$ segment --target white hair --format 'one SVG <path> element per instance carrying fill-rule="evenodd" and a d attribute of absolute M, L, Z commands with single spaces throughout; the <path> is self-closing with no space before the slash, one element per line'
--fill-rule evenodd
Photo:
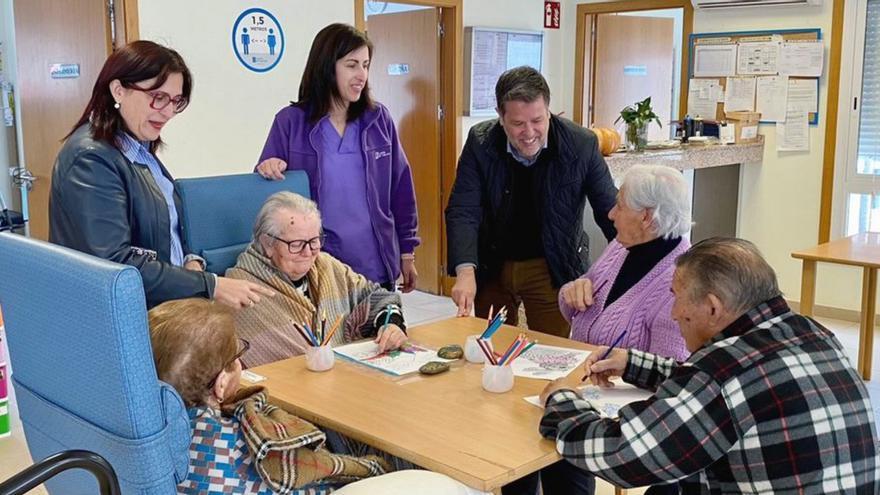
<path fill-rule="evenodd" d="M 280 191 L 270 196 L 263 204 L 257 216 L 253 230 L 253 236 L 254 244 L 265 254 L 265 249 L 261 239 L 264 234 L 276 237 L 282 236 L 283 226 L 276 221 L 277 217 L 276 213 L 281 210 L 287 210 L 293 213 L 305 215 L 315 215 L 320 225 L 321 221 L 321 215 L 316 203 L 312 200 L 290 191 Z"/>
<path fill-rule="evenodd" d="M 627 171 L 620 189 L 625 189 L 624 200 L 629 208 L 636 210 L 652 209 L 652 219 L 655 232 L 659 237 L 670 238 L 684 236 L 690 229 L 692 225 L 691 216 L 691 208 L 688 191 L 688 185 L 681 172 L 666 166 L 637 165 L 632 167 Z"/>

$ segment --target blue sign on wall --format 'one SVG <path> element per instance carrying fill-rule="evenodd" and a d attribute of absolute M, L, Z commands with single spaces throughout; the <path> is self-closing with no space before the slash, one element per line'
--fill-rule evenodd
<path fill-rule="evenodd" d="M 247 68 L 256 72 L 266 72 L 275 67 L 283 54 L 285 40 L 280 24 L 273 14 L 262 8 L 250 8 L 241 13 L 235 22 L 232 31 L 232 45 L 237 58 Z"/>

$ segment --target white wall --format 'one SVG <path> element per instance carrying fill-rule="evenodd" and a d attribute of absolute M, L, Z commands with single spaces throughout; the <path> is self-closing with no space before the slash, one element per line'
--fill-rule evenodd
<path fill-rule="evenodd" d="M 826 66 L 820 81 L 819 125 L 810 128 L 810 152 L 777 153 L 775 126 L 761 125 L 759 132 L 765 136 L 764 160 L 760 166 L 744 166 L 742 171 L 739 222 L 739 235 L 756 243 L 778 274 L 781 288 L 788 298 L 800 300 L 801 263 L 790 256 L 792 251 L 814 245 L 817 243 L 825 127 L 829 124 L 827 116 L 828 74 L 827 60 L 830 48 L 832 13 L 832 1 L 828 0 L 819 7 L 786 7 L 712 11 L 695 11 L 694 32 L 805 28 L 821 28 L 826 48 Z M 858 278 L 845 286 L 823 266 L 819 270 L 817 303 L 857 310 Z"/>
<path fill-rule="evenodd" d="M 300 77 L 312 39 L 317 31 L 331 22 L 354 23 L 353 0 L 327 0 L 320 2 L 266 0 L 260 5 L 274 14 L 284 29 L 286 45 L 282 60 L 272 71 L 260 74 L 249 71 L 237 61 L 232 51 L 230 30 L 238 14 L 252 4 L 246 1 L 215 2 L 208 0 L 192 0 L 185 2 L 170 0 L 151 0 L 139 4 L 140 37 L 168 44 L 182 54 L 194 75 L 195 85 L 192 102 L 185 112 L 169 123 L 162 135 L 167 145 L 161 156 L 166 165 L 176 177 L 234 173 L 249 170 L 258 158 L 274 114 L 296 96 Z M 562 5 L 562 30 L 543 30 L 543 3 L 535 0 L 464 0 L 463 25 L 544 31 L 544 70 L 552 95 L 552 110 L 571 116 L 575 18 L 574 2 Z M 464 117 L 462 125 L 462 145 L 470 126 L 487 117 Z"/>
<path fill-rule="evenodd" d="M 252 72 L 239 63 L 232 49 L 231 32 L 233 24 L 240 13 L 254 4 L 250 1 L 172 0 L 139 1 L 140 34 L 142 38 L 164 43 L 179 51 L 192 71 L 195 82 L 192 102 L 186 111 L 171 121 L 163 132 L 163 140 L 168 144 L 161 154 L 163 161 L 175 177 L 242 173 L 251 171 L 259 156 L 275 113 L 296 98 L 301 75 L 313 37 L 322 27 L 334 22 L 352 23 L 354 18 L 354 4 L 352 0 L 324 0 L 317 2 L 278 0 L 261 0 L 260 6 L 275 15 L 281 25 L 285 38 L 284 54 L 277 66 L 267 73 Z"/>

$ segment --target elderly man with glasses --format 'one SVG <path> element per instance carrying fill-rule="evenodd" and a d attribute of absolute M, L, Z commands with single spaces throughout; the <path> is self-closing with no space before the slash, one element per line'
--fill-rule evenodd
<path fill-rule="evenodd" d="M 330 343 L 336 345 L 369 337 L 375 338 L 382 350 L 396 349 L 406 341 L 405 324 L 398 294 L 384 289 L 321 250 L 324 238 L 321 227 L 321 216 L 316 204 L 311 200 L 290 192 L 279 192 L 267 199 L 257 216 L 251 245 L 240 255 L 235 266 L 227 272 L 226 277 L 254 282 L 275 290 L 276 296 L 238 312 L 236 316 L 238 335 L 251 343 L 251 349 L 243 359 L 246 366 L 256 366 L 302 354 L 306 343 L 291 324 L 304 323 L 313 329 L 328 332 L 340 318 L 340 327 L 333 333 Z"/>

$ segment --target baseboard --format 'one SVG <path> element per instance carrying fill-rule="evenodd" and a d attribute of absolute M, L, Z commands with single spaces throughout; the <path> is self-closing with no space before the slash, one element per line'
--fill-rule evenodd
<path fill-rule="evenodd" d="M 815 304 L 814 307 L 814 316 L 823 317 L 859 323 L 861 320 L 861 311 L 851 310 Z M 800 306 L 799 301 L 787 300 L 790 308 L 796 312 L 800 312 Z M 875 317 L 875 321 L 880 321 L 880 315 Z"/>

